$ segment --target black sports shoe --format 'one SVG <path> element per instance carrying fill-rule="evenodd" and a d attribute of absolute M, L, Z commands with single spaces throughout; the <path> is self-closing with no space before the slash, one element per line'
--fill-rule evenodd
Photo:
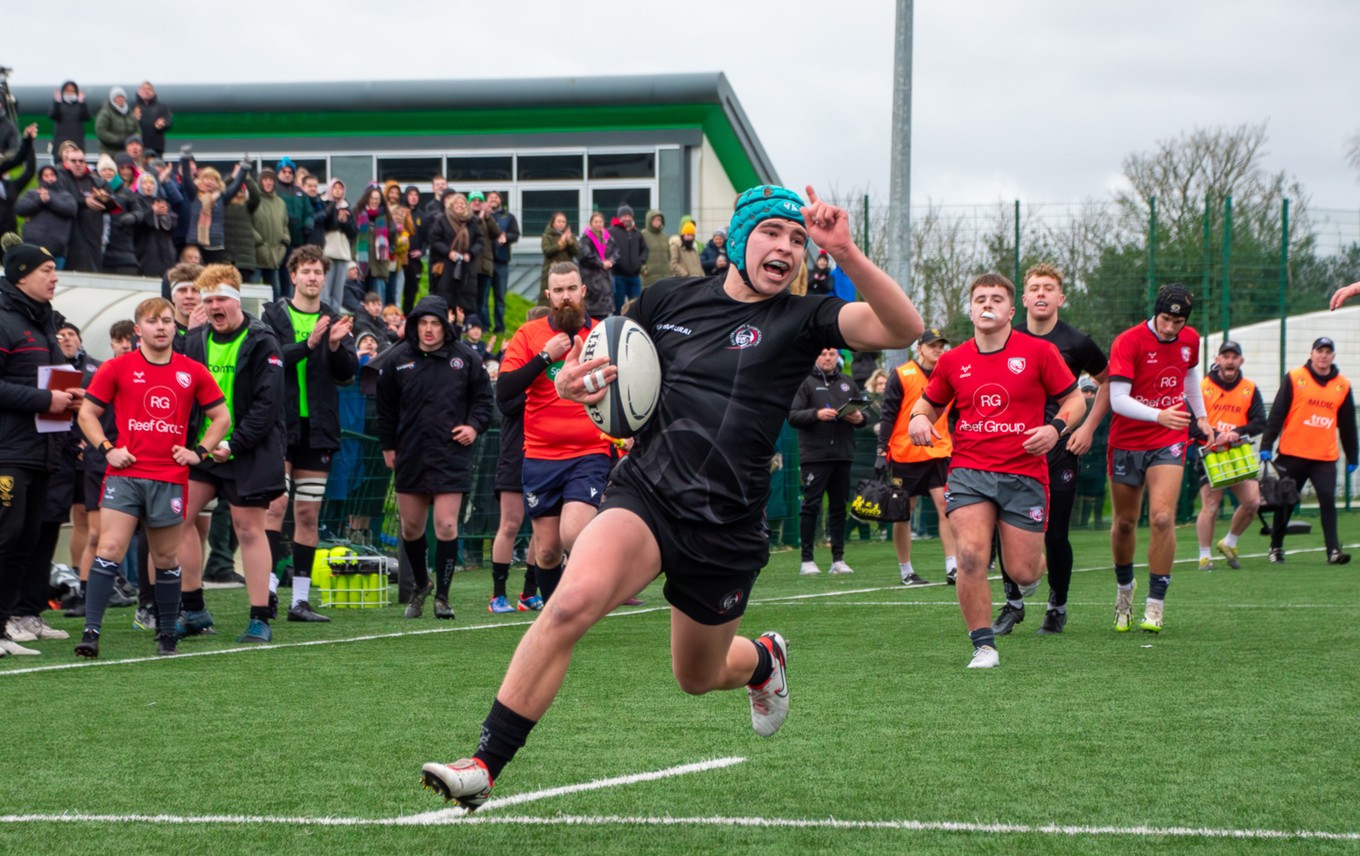
<path fill-rule="evenodd" d="M 1285 563 L 1285 556 L 1282 548 L 1270 548 L 1268 556 L 1268 562 L 1271 564 L 1281 564 Z"/>
<path fill-rule="evenodd" d="M 1007 603 L 1001 610 L 992 626 L 993 633 L 997 636 L 1003 636 L 1011 633 L 1015 625 L 1023 621 L 1025 613 L 1024 607 L 1016 608 Z"/>
<path fill-rule="evenodd" d="M 270 620 L 276 620 L 278 613 L 278 598 L 276 592 L 270 592 L 267 605 L 269 610 L 269 616 Z"/>
<path fill-rule="evenodd" d="M 312 607 L 309 602 L 305 600 L 292 605 L 287 614 L 287 620 L 291 622 L 318 622 L 322 623 L 331 621 L 329 617 L 317 613 Z"/>
<path fill-rule="evenodd" d="M 436 619 L 454 619 L 455 615 L 453 610 L 447 599 L 436 597 L 434 604 L 434 614 Z"/>
<path fill-rule="evenodd" d="M 161 633 L 156 636 L 158 656 L 172 656 L 178 653 L 177 648 L 178 636 L 173 633 Z"/>
<path fill-rule="evenodd" d="M 950 586 L 956 586 L 957 582 L 957 568 L 947 570 L 946 577 L 946 583 Z"/>
<path fill-rule="evenodd" d="M 1349 553 L 1342 552 L 1339 548 L 1329 552 L 1327 560 L 1327 564 L 1338 565 L 1343 565 L 1349 563 L 1351 557 Z"/>
<path fill-rule="evenodd" d="M 74 652 L 77 656 L 90 659 L 97 659 L 99 652 L 99 639 L 100 635 L 99 630 L 85 629 L 82 634 L 81 641 L 74 647 Z"/>
<path fill-rule="evenodd" d="M 1036 632 L 1037 635 L 1044 635 L 1059 634 L 1063 632 L 1067 617 L 1066 611 L 1060 611 L 1054 608 L 1049 608 L 1046 612 L 1041 626 Z"/>

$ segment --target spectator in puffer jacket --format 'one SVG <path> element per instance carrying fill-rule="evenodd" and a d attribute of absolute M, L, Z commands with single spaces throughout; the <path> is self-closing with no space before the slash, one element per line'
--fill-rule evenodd
<path fill-rule="evenodd" d="M 52 139 L 53 151 L 60 151 L 60 147 L 63 142 L 70 141 L 83 150 L 85 146 L 85 137 L 84 124 L 91 116 L 89 108 L 85 101 L 85 93 L 81 91 L 75 82 L 67 80 L 54 93 L 54 101 L 48 114 L 54 123 Z"/>

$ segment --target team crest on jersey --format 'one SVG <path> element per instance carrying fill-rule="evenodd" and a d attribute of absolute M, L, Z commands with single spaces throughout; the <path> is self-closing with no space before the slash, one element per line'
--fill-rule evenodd
<path fill-rule="evenodd" d="M 1182 346 L 1181 351 L 1182 360 L 1186 362 L 1190 361 L 1191 353 L 1191 349 L 1187 346 Z"/>
<path fill-rule="evenodd" d="M 1070 469 L 1065 469 L 1061 471 L 1060 480 L 1064 483 L 1069 483 L 1073 481 L 1074 475 L 1073 471 Z"/>
<path fill-rule="evenodd" d="M 1028 515 L 1034 522 L 1039 523 L 1044 522 L 1045 510 L 1043 506 L 1034 506 L 1029 509 Z"/>
<path fill-rule="evenodd" d="M 1026 364 L 1025 358 L 1021 357 L 1013 357 L 1008 360 L 1008 367 L 1011 372 L 1018 375 L 1024 371 Z"/>
<path fill-rule="evenodd" d="M 757 328 L 749 324 L 740 326 L 730 335 L 731 349 L 742 350 L 758 346 L 761 342 L 763 337 L 761 331 Z"/>
<path fill-rule="evenodd" d="M 449 363 L 450 367 L 456 370 L 464 368 L 464 361 L 459 357 L 452 357 Z"/>
<path fill-rule="evenodd" d="M 844 392 L 850 392 L 850 386 L 846 383 L 842 382 L 840 385 L 841 390 Z"/>
<path fill-rule="evenodd" d="M 181 498 L 176 497 L 171 499 L 170 503 L 170 507 L 173 513 L 180 515 L 183 515 L 183 503 Z"/>
<path fill-rule="evenodd" d="M 175 377 L 178 384 L 183 388 L 187 389 L 191 386 L 192 378 L 188 372 L 181 371 L 177 371 Z"/>
<path fill-rule="evenodd" d="M 734 610 L 741 605 L 744 598 L 744 592 L 741 590 L 733 590 L 722 597 L 719 603 L 718 614 L 726 614 Z"/>

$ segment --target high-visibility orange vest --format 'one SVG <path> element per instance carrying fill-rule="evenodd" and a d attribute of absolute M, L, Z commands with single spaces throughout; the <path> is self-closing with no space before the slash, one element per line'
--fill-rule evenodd
<path fill-rule="evenodd" d="M 1248 416 L 1256 388 L 1254 381 L 1241 378 L 1233 390 L 1225 390 L 1207 376 L 1201 382 L 1202 394 L 1206 409 L 1207 419 L 1216 432 L 1235 431 L 1249 422 Z"/>
<path fill-rule="evenodd" d="M 946 407 L 935 423 L 935 430 L 941 437 L 931 446 L 915 446 L 908 435 L 908 426 L 913 406 L 923 393 L 930 379 L 914 358 L 895 369 L 903 389 L 903 397 L 888 445 L 890 460 L 900 463 L 909 463 L 949 457 L 952 453 L 952 439 L 950 435 Z"/>
<path fill-rule="evenodd" d="M 1279 438 L 1278 449 L 1280 454 L 1322 461 L 1333 461 L 1339 459 L 1338 432 L 1338 413 L 1350 390 L 1350 382 L 1339 375 L 1324 386 L 1317 381 L 1306 366 L 1291 370 L 1287 376 L 1291 385 L 1292 403 Z"/>

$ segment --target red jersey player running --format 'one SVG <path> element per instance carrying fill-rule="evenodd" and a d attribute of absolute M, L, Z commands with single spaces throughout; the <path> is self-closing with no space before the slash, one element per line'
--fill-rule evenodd
<path fill-rule="evenodd" d="M 1115 611 L 1115 631 L 1127 632 L 1131 629 L 1134 582 L 1133 560 L 1136 547 L 1136 528 L 1146 487 L 1150 528 L 1148 549 L 1149 587 L 1142 629 L 1156 634 L 1162 629 L 1164 598 L 1169 585 L 1176 544 L 1174 517 L 1183 477 L 1189 424 L 1193 413 L 1209 447 L 1215 444 L 1214 430 L 1208 421 L 1197 369 L 1200 336 L 1186 324 L 1193 304 L 1187 286 L 1174 282 L 1159 289 L 1152 318 L 1121 333 L 1112 344 L 1108 372 L 1110 405 L 1114 413 L 1109 442 L 1109 463 L 1114 522 L 1111 541 L 1118 590 Z"/>
<path fill-rule="evenodd" d="M 973 338 L 942 355 L 921 398 L 913 406 L 908 429 L 914 445 L 927 446 L 941 438 L 934 424 L 951 399 L 959 413 L 945 497 L 946 513 L 955 535 L 958 558 L 957 595 L 975 652 L 967 668 L 992 668 L 1000 663 L 991 622 L 991 598 L 986 573 L 994 531 L 999 533 L 1009 575 L 1020 585 L 1039 581 L 1048 503 L 1048 452 L 1084 414 L 1086 404 L 1057 347 L 1037 337 L 1012 334 L 1015 287 L 1000 274 L 983 274 L 970 285 L 969 313 L 975 329 Z M 1049 396 L 1061 401 L 1057 414 L 1045 423 L 1043 410 Z"/>
<path fill-rule="evenodd" d="M 108 465 L 103 485 L 100 535 L 86 590 L 85 630 L 74 653 L 91 659 L 98 656 L 101 624 L 117 571 L 140 520 L 145 520 L 150 559 L 154 562 L 158 654 L 176 654 L 175 628 L 181 594 L 181 570 L 178 557 L 188 466 L 198 464 L 223 437 L 232 424 L 222 391 L 204 365 L 171 350 L 177 333 L 172 303 L 159 297 L 143 301 L 135 311 L 140 348 L 105 362 L 94 375 L 79 413 L 79 425 L 89 443 L 104 450 Z M 198 404 L 212 421 L 202 444 L 192 449 L 186 447 L 189 418 L 193 405 Z M 114 447 L 103 431 L 98 419 L 110 405 L 114 408 L 123 446 Z"/>

